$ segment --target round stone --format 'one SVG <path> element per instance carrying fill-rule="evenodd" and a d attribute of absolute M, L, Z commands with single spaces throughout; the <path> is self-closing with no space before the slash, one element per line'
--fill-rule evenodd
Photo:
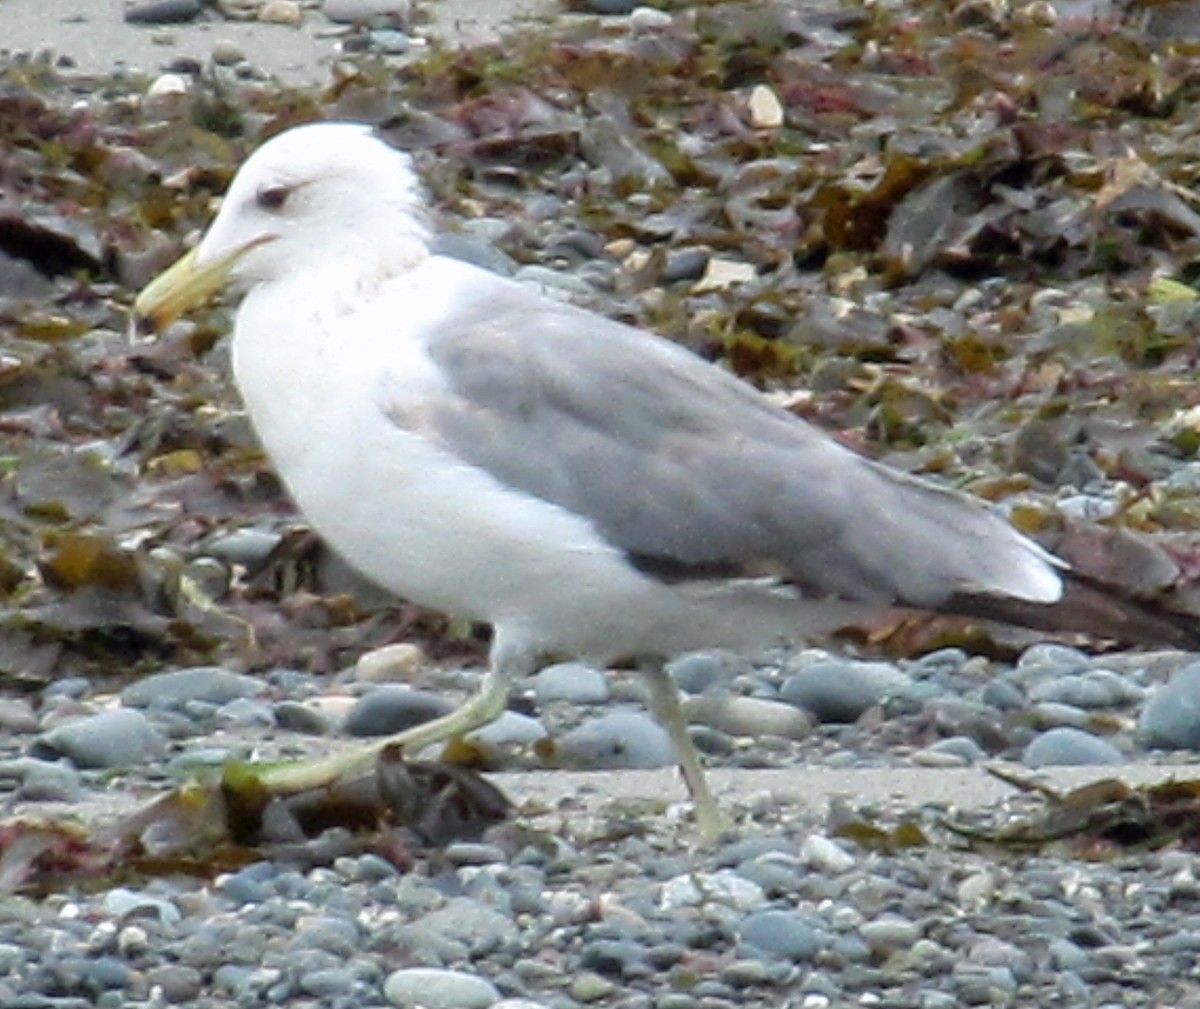
<path fill-rule="evenodd" d="M 464 972 L 434 968 L 405 968 L 393 972 L 384 980 L 383 993 L 390 1003 L 402 1009 L 416 1009 L 419 1005 L 423 1009 L 487 1009 L 500 999 L 500 992 L 486 979 Z"/>
<path fill-rule="evenodd" d="M 1138 725 L 1139 734 L 1146 745 L 1166 749 L 1200 749 L 1200 664 L 1193 664 L 1177 671 L 1166 685 L 1154 692 L 1142 711 Z"/>

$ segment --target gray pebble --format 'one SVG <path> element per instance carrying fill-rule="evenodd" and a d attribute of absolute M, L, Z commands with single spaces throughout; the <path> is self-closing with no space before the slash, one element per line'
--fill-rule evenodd
<path fill-rule="evenodd" d="M 320 998 L 333 998 L 348 996 L 353 990 L 356 983 L 355 973 L 350 968 L 325 967 L 319 969 L 305 971 L 298 979 L 297 986 L 302 993 Z"/>
<path fill-rule="evenodd" d="M 873 920 L 863 923 L 859 929 L 862 936 L 871 947 L 890 951 L 910 948 L 921 936 L 921 927 L 912 920 L 897 914 L 885 914 Z"/>
<path fill-rule="evenodd" d="M 586 6 L 593 13 L 601 15 L 628 15 L 639 6 L 641 0 L 586 0 Z"/>
<path fill-rule="evenodd" d="M 189 22 L 198 17 L 204 7 L 202 0 L 148 0 L 150 1 L 126 8 L 124 12 L 124 21 L 131 23 L 156 24 L 172 24 Z"/>
<path fill-rule="evenodd" d="M 35 733 L 39 727 L 39 722 L 32 706 L 28 701 L 20 698 L 0 698 L 0 731 L 16 734 Z"/>
<path fill-rule="evenodd" d="M 231 564 L 236 564 L 246 567 L 256 567 L 280 544 L 282 538 L 280 534 L 272 531 L 245 527 L 214 538 L 205 545 L 204 549 L 207 554 Z M 221 62 L 217 57 L 219 46 L 223 56 L 229 58 L 231 62 L 237 62 L 244 58 L 235 47 L 227 43 L 215 43 L 213 50 L 214 60 Z"/>
<path fill-rule="evenodd" d="M 167 752 L 166 740 L 141 712 L 127 709 L 116 709 L 62 724 L 39 737 L 33 748 L 35 757 L 47 754 L 66 757 L 79 768 L 123 768 L 163 759 Z"/>
<path fill-rule="evenodd" d="M 986 760 L 988 755 L 979 745 L 976 741 L 967 736 L 960 735 L 949 737 L 938 741 L 926 749 L 930 752 L 956 758 L 965 766 Z"/>
<path fill-rule="evenodd" d="M 412 0 L 324 0 L 321 8 L 324 15 L 334 23 L 351 24 L 383 23 L 404 24 L 412 14 Z"/>
<path fill-rule="evenodd" d="M 489 981 L 475 975 L 457 971 L 434 968 L 406 968 L 395 971 L 388 976 L 383 985 L 384 995 L 392 1005 L 405 1009 L 415 1009 L 418 1005 L 424 1009 L 487 1009 L 500 999 L 500 992 Z"/>
<path fill-rule="evenodd" d="M 1089 724 L 1090 718 L 1089 714 L 1081 708 L 1058 702 L 1042 702 L 1031 705 L 1030 714 L 1033 723 L 1040 728 L 1050 728 L 1064 726 L 1080 729 Z"/>
<path fill-rule="evenodd" d="M 409 35 L 400 30 L 384 28 L 371 29 L 370 40 L 372 49 L 387 55 L 402 55 L 408 52 L 412 45 L 412 41 Z"/>
<path fill-rule="evenodd" d="M 1019 710 L 1024 707 L 1025 699 L 1020 689 L 1009 681 L 993 679 L 984 688 L 981 694 L 981 701 L 985 704 L 1003 711 Z"/>
<path fill-rule="evenodd" d="M 192 1001 L 201 994 L 203 986 L 203 976 L 196 968 L 177 964 L 166 963 L 154 967 L 147 971 L 146 980 L 149 985 L 160 990 L 164 1001 L 170 1004 L 176 1005 Z"/>
<path fill-rule="evenodd" d="M 1034 684 L 1029 693 L 1030 700 L 1037 702 L 1054 702 L 1071 705 L 1077 708 L 1092 710 L 1114 707 L 1139 700 L 1143 692 L 1134 685 L 1127 683 L 1124 678 L 1109 670 L 1090 670 L 1081 674 L 1050 678 Z"/>
<path fill-rule="evenodd" d="M 332 732 L 333 724 L 329 716 L 318 708 L 300 701 L 284 700 L 274 705 L 272 710 L 275 724 L 280 728 L 285 730 L 313 735 L 324 735 Z"/>
<path fill-rule="evenodd" d="M 751 913 L 744 918 L 738 929 L 739 941 L 769 955 L 795 961 L 811 961 L 822 945 L 818 934 L 806 916 L 794 911 L 770 909 Z"/>
<path fill-rule="evenodd" d="M 647 769 L 668 766 L 675 762 L 674 752 L 667 731 L 647 713 L 639 711 L 616 711 L 587 721 L 562 736 L 555 747 L 557 759 L 565 766 L 592 769 Z"/>
<path fill-rule="evenodd" d="M 795 673 L 784 682 L 780 694 L 785 701 L 810 712 L 821 722 L 852 723 L 883 698 L 886 693 L 910 682 L 909 678 L 895 667 L 885 663 L 856 662 L 830 659 L 813 663 Z"/>
<path fill-rule="evenodd" d="M 667 664 L 665 668 L 681 691 L 688 694 L 699 694 L 719 685 L 728 683 L 733 674 L 730 664 L 714 653 L 696 652 L 684 655 Z"/>
<path fill-rule="evenodd" d="M 486 955 L 498 944 L 516 937 L 518 927 L 508 916 L 480 901 L 465 897 L 455 897 L 443 906 L 426 914 L 415 921 L 414 929 L 426 936 L 434 936 L 455 941 L 464 945 L 472 956 Z"/>
<path fill-rule="evenodd" d="M 600 670 L 579 662 L 564 662 L 543 668 L 533 679 L 534 694 L 539 705 L 560 701 L 578 704 L 598 704 L 606 702 L 610 695 L 607 679 L 604 673 Z"/>
<path fill-rule="evenodd" d="M 341 731 L 348 735 L 357 737 L 380 736 L 402 731 L 454 710 L 454 705 L 441 695 L 397 685 L 381 685 L 370 690 L 362 696 L 346 715 L 341 726 Z"/>
<path fill-rule="evenodd" d="M 1021 761 L 1029 767 L 1100 765 L 1125 763 L 1126 758 L 1120 750 L 1107 740 L 1075 728 L 1061 727 L 1048 730 L 1029 742 L 1022 755 Z"/>
<path fill-rule="evenodd" d="M 217 667 L 194 667 L 144 677 L 124 688 L 120 695 L 123 705 L 133 708 L 177 709 L 193 702 L 221 705 L 240 698 L 258 695 L 267 690 L 265 681 L 257 677 L 236 673 Z"/>
<path fill-rule="evenodd" d="M 1145 745 L 1166 749 L 1200 749 L 1200 664 L 1193 664 L 1177 671 L 1165 686 L 1161 687 L 1153 693 L 1143 709 L 1138 724 L 1139 733 Z"/>

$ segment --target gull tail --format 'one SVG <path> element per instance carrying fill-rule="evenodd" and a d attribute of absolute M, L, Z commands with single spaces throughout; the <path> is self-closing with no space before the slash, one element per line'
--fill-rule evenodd
<path fill-rule="evenodd" d="M 1064 592 L 1055 603 L 1040 603 L 1008 597 L 960 593 L 950 598 L 942 608 L 946 613 L 1001 622 L 1049 632 L 1073 632 L 1131 647 L 1170 648 L 1200 652 L 1200 615 L 1179 611 L 1155 600 L 1134 597 L 1102 582 L 1069 571 L 1062 573 Z"/>

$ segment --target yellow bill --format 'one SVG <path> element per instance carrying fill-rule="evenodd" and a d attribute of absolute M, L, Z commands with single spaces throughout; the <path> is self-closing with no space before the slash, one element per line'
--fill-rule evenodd
<path fill-rule="evenodd" d="M 154 334 L 160 332 L 186 312 L 207 302 L 224 286 L 235 264 L 246 252 L 271 238 L 264 236 L 259 239 L 241 246 L 205 264 L 197 265 L 197 249 L 192 249 L 146 285 L 135 300 L 133 308 L 133 328 L 136 334 Z"/>

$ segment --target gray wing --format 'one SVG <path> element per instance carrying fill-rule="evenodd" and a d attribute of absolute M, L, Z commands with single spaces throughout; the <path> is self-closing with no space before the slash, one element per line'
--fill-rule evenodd
<path fill-rule="evenodd" d="M 749 386 L 664 339 L 544 297 L 515 283 L 496 283 L 487 302 L 467 307 L 429 338 L 428 351 L 448 380 L 450 393 L 415 401 L 398 393 L 387 402 L 391 420 L 441 442 L 452 454 L 512 485 L 582 515 L 644 570 L 665 577 L 773 574 L 810 592 L 861 600 L 937 607 L 958 592 L 980 592 L 1052 602 L 1061 589 L 1052 558 L 974 500 L 881 467 L 849 451 L 805 423 L 772 405 Z"/>

